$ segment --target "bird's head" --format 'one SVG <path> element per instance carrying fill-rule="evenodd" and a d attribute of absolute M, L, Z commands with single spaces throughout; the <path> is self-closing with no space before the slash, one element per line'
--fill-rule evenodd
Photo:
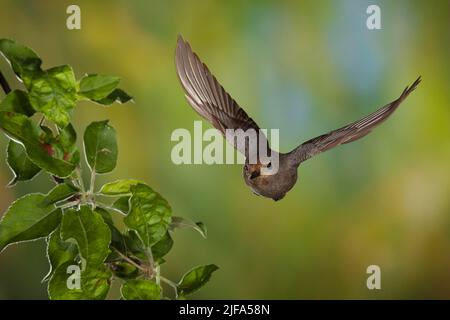
<path fill-rule="evenodd" d="M 251 180 L 253 180 L 260 176 L 267 176 L 272 175 L 275 173 L 271 171 L 272 165 L 271 161 L 265 164 L 259 163 L 253 164 L 249 164 L 249 163 L 245 164 L 244 169 L 248 178 Z"/>

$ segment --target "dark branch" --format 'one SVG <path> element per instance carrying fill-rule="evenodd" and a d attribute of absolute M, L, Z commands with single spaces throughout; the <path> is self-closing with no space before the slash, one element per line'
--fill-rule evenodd
<path fill-rule="evenodd" d="M 0 72 L 0 84 L 2 88 L 6 95 L 7 94 L 12 91 L 11 90 L 11 89 L 7 81 L 3 75 L 1 71 Z"/>

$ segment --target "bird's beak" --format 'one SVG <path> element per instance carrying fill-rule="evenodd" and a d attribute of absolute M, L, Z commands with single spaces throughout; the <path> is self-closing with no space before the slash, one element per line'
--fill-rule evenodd
<path fill-rule="evenodd" d="M 251 178 L 252 180 L 259 176 L 260 175 L 260 171 L 258 170 L 256 170 L 252 172 L 250 176 L 250 180 Z"/>

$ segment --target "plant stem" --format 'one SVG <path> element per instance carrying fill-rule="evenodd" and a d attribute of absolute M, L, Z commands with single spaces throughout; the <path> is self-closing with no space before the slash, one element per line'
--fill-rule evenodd
<path fill-rule="evenodd" d="M 177 284 L 170 280 L 160 275 L 160 277 L 161 281 L 162 281 L 175 288 L 177 288 Z"/>
<path fill-rule="evenodd" d="M 153 254 L 151 248 L 152 247 L 150 247 L 146 249 L 146 253 L 149 264 L 151 269 L 153 270 L 154 266 L 154 261 Z"/>
<path fill-rule="evenodd" d="M 91 170 L 91 175 L 90 179 L 89 188 L 87 195 L 87 199 L 90 204 L 91 204 L 92 208 L 92 210 L 95 210 L 96 206 L 95 195 L 94 191 L 95 187 L 95 182 L 96 174 L 95 170 Z"/>
<path fill-rule="evenodd" d="M 78 180 L 76 179 L 71 179 L 72 183 L 77 187 L 80 189 L 81 189 L 81 186 Z"/>
<path fill-rule="evenodd" d="M 96 174 L 94 170 L 91 171 L 90 185 L 89 194 L 93 195 L 94 193 L 95 186 L 95 182 Z"/>
<path fill-rule="evenodd" d="M 167 284 L 173 288 L 175 292 L 176 298 L 178 298 L 178 293 L 177 284 L 166 278 L 160 275 L 159 277 L 161 281 L 165 282 Z"/>
<path fill-rule="evenodd" d="M 156 266 L 155 271 L 156 271 L 156 275 L 155 277 L 157 285 L 160 285 L 161 278 L 159 277 L 161 277 L 160 272 L 160 266 L 158 266 L 160 265 Z"/>
<path fill-rule="evenodd" d="M 64 209 L 72 207 L 77 205 L 81 202 L 78 200 L 77 201 L 69 202 L 63 205 L 59 206 L 60 209 Z"/>
<path fill-rule="evenodd" d="M 97 202 L 98 206 L 105 209 L 109 210 L 114 211 L 121 214 L 122 215 L 126 215 L 125 213 L 118 209 L 107 205 L 101 202 Z"/>
<path fill-rule="evenodd" d="M 76 173 L 76 180 L 77 180 L 80 187 L 84 195 L 85 192 L 85 189 L 83 181 L 81 176 L 81 172 L 79 167 L 77 167 L 75 171 Z"/>
<path fill-rule="evenodd" d="M 143 267 L 138 264 L 128 257 L 121 252 L 117 249 L 116 248 L 112 248 L 119 254 L 120 257 L 137 268 L 142 271 L 147 272 L 147 270 Z"/>
<path fill-rule="evenodd" d="M 148 265 L 148 271 L 147 275 L 151 280 L 154 276 L 155 278 L 155 265 L 153 255 L 151 248 L 152 247 L 148 247 L 147 249 L 146 247 L 145 253 L 147 257 Z"/>
<path fill-rule="evenodd" d="M 2 88 L 6 95 L 7 94 L 11 92 L 11 88 L 8 83 L 6 79 L 1 72 L 0 70 L 0 84 Z"/>

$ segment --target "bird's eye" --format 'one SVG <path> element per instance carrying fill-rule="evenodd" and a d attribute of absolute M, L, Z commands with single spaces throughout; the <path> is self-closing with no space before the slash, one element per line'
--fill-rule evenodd
<path fill-rule="evenodd" d="M 267 168 L 271 168 L 271 163 L 270 161 L 267 165 Z"/>

